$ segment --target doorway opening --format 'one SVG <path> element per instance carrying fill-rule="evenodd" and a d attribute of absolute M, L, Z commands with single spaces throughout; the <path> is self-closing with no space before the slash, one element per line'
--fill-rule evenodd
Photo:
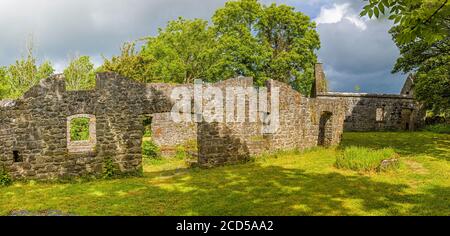
<path fill-rule="evenodd" d="M 321 115 L 319 123 L 319 128 L 318 145 L 321 146 L 327 146 L 331 145 L 332 139 L 332 121 L 331 123 L 332 113 L 327 111 L 326 111 L 321 114 Z"/>

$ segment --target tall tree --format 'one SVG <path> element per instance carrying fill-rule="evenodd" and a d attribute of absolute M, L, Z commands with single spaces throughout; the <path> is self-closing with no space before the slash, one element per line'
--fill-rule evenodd
<path fill-rule="evenodd" d="M 222 80 L 237 76 L 246 76 L 253 77 L 259 85 L 267 79 L 266 75 L 263 70 L 264 65 L 270 56 L 270 52 L 266 45 L 262 44 L 255 35 L 256 25 L 260 19 L 263 10 L 261 4 L 255 0 L 243 0 L 239 1 L 228 1 L 223 8 L 217 10 L 212 18 L 213 25 L 212 29 L 214 33 L 216 45 L 211 51 L 215 63 L 211 67 L 208 72 L 209 76 L 217 80 Z"/>
<path fill-rule="evenodd" d="M 412 72 L 416 74 L 415 87 L 416 85 L 416 97 L 436 113 L 445 113 L 450 116 L 450 0 L 371 0 L 364 8 L 360 15 L 365 15 L 379 17 L 384 14 L 388 15 L 389 19 L 393 20 L 395 25 L 391 28 L 390 32 L 395 42 L 400 50 L 400 55 L 393 69 L 393 73 L 401 71 L 405 73 Z"/>
<path fill-rule="evenodd" d="M 165 29 L 160 29 L 158 36 L 147 38 L 147 42 L 141 52 L 142 56 L 149 62 L 148 66 L 149 76 L 156 81 L 183 83 L 192 83 L 195 79 L 206 78 L 205 70 L 210 64 L 208 51 L 212 46 L 212 36 L 208 27 L 208 22 L 200 19 L 188 20 L 181 18 L 174 21 L 170 21 Z"/>
<path fill-rule="evenodd" d="M 319 38 L 314 25 L 307 16 L 285 5 L 276 5 L 264 6 L 257 0 L 228 1 L 225 6 L 214 13 L 210 26 L 207 21 L 198 19 L 192 20 L 179 19 L 169 22 L 166 28 L 160 29 L 157 36 L 147 38 L 146 43 L 139 53 L 122 53 L 120 57 L 115 57 L 110 61 L 106 59 L 102 69 L 115 71 L 130 77 L 147 82 L 156 81 L 182 83 L 189 83 L 196 79 L 203 79 L 209 81 L 216 81 L 238 76 L 253 76 L 257 84 L 263 84 L 267 79 L 271 78 L 288 83 L 305 94 L 309 94 L 313 78 L 314 65 L 317 60 L 316 51 L 320 46 Z M 135 73 L 130 72 L 135 69 Z"/>
<path fill-rule="evenodd" d="M 6 69 L 4 68 L 2 73 L 0 73 L 0 77 L 3 73 L 2 79 L 0 79 L 0 82 L 4 84 L 1 87 L 8 90 L 2 94 L 3 98 L 17 98 L 23 95 L 26 91 L 39 82 L 39 80 L 46 78 L 53 74 L 54 70 L 52 67 L 50 62 L 46 61 L 38 67 L 36 61 L 36 59 L 33 54 L 33 45 L 29 44 L 27 47 L 27 55 L 16 61 L 15 64 L 11 65 Z"/>
<path fill-rule="evenodd" d="M 260 41 L 269 46 L 271 54 L 266 69 L 267 77 L 277 79 L 290 84 L 295 88 L 307 94 L 309 93 L 313 80 L 315 63 L 317 62 L 316 50 L 320 47 L 320 42 L 319 37 L 315 29 L 315 24 L 310 21 L 309 17 L 299 12 L 296 12 L 293 7 L 283 5 L 277 6 L 273 4 L 264 9 L 261 19 L 258 24 Z"/>
<path fill-rule="evenodd" d="M 7 96 L 9 92 L 9 88 L 6 76 L 7 74 L 7 68 L 5 67 L 0 67 L 0 100 L 7 97 Z"/>
<path fill-rule="evenodd" d="M 87 90 L 91 89 L 95 87 L 95 77 L 94 64 L 90 60 L 89 56 L 76 56 L 71 59 L 69 64 L 67 68 L 63 72 L 65 77 L 66 83 L 66 90 Z"/>
<path fill-rule="evenodd" d="M 96 70 L 100 72 L 110 71 L 115 72 L 121 75 L 137 81 L 146 82 L 150 82 L 153 80 L 149 76 L 148 69 L 148 65 L 152 62 L 145 58 L 142 54 L 136 51 L 136 42 L 127 42 L 122 45 L 121 50 L 121 55 L 117 56 L 113 56 L 110 60 L 104 57 L 104 64 Z"/>
<path fill-rule="evenodd" d="M 219 60 L 215 60 L 219 70 L 214 74 L 254 76 L 258 84 L 262 84 L 266 79 L 271 78 L 288 83 L 305 94 L 309 94 L 314 75 L 314 65 L 317 60 L 316 51 L 320 46 L 319 36 L 315 30 L 315 24 L 311 22 L 308 16 L 296 11 L 293 7 L 273 4 L 269 6 L 262 5 L 256 0 L 228 1 L 224 8 L 218 10 L 213 17 L 213 26 L 216 33 L 218 44 L 217 48 Z"/>

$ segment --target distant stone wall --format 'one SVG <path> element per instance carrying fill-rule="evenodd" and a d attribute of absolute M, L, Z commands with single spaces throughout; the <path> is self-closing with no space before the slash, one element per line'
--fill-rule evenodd
<path fill-rule="evenodd" d="M 344 101 L 346 108 L 346 118 L 344 124 L 344 130 L 349 131 L 376 131 L 399 130 L 405 130 L 410 131 L 415 130 L 423 126 L 424 119 L 425 115 L 422 106 L 410 96 L 406 95 L 374 94 L 342 93 L 324 93 L 317 96 L 320 98 L 324 98 L 340 100 Z"/>
<path fill-rule="evenodd" d="M 422 105 L 414 99 L 414 75 L 409 75 L 406 79 L 400 94 L 375 94 L 357 93 L 335 92 L 328 92 L 325 85 L 327 84 L 322 64 L 318 63 L 315 67 L 315 80 L 312 88 L 311 97 L 329 100 L 341 101 L 346 110 L 344 125 L 344 131 L 369 131 L 406 130 L 411 131 L 419 129 L 424 125 L 425 115 L 425 111 Z"/>
<path fill-rule="evenodd" d="M 176 122 L 172 121 L 171 113 L 157 113 L 152 115 L 152 122 L 151 126 L 152 132 L 152 136 L 151 138 L 155 144 L 156 144 L 160 147 L 162 156 L 171 156 L 175 154 L 177 146 L 182 145 L 192 142 L 197 142 L 197 123 L 193 122 Z"/>

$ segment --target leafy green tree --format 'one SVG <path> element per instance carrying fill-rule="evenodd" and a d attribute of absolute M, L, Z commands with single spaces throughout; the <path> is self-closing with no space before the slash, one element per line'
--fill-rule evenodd
<path fill-rule="evenodd" d="M 135 46 L 137 42 L 127 42 L 122 45 L 121 50 L 121 55 L 117 56 L 113 56 L 110 60 L 104 57 L 104 64 L 96 70 L 99 72 L 103 72 L 110 71 L 115 72 L 121 75 L 137 81 L 146 82 L 151 82 L 152 78 L 149 77 L 148 66 L 151 62 L 144 57 L 141 53 L 137 52 Z"/>
<path fill-rule="evenodd" d="M 269 6 L 262 5 L 256 0 L 228 1 L 224 8 L 218 10 L 213 17 L 213 25 L 218 42 L 216 55 L 219 59 L 215 61 L 216 70 L 213 74 L 227 76 L 220 79 L 238 75 L 251 76 L 255 78 L 257 83 L 262 84 L 268 77 L 288 83 L 305 94 L 309 94 L 313 79 L 314 65 L 317 61 L 316 51 L 320 46 L 319 36 L 315 30 L 315 24 L 311 22 L 308 16 L 296 11 L 293 7 L 273 4 Z"/>
<path fill-rule="evenodd" d="M 148 66 L 149 76 L 155 81 L 183 83 L 191 83 L 196 79 L 202 78 L 207 80 L 205 72 L 207 67 L 210 66 L 210 59 L 208 52 L 212 46 L 212 36 L 208 26 L 208 22 L 200 19 L 190 20 L 179 18 L 178 20 L 170 21 L 165 29 L 160 29 L 158 36 L 147 38 L 147 42 L 141 52 L 142 56 L 149 62 Z"/>
<path fill-rule="evenodd" d="M 125 76 L 146 82 L 156 81 L 182 83 L 189 83 L 197 79 L 202 79 L 208 81 L 217 81 L 239 76 L 245 76 L 254 77 L 256 83 L 260 85 L 270 78 L 288 83 L 305 94 L 309 94 L 313 79 L 314 65 L 317 60 L 316 51 L 320 46 L 319 38 L 315 28 L 315 24 L 305 15 L 286 5 L 276 5 L 264 6 L 257 0 L 228 1 L 225 6 L 214 13 L 210 26 L 207 21 L 198 19 L 186 20 L 181 18 L 169 22 L 166 28 L 159 30 L 158 36 L 146 38 L 146 43 L 139 53 L 134 52 L 134 44 L 122 51 L 122 55 L 106 61 L 101 70 L 108 70 L 117 72 Z"/>
<path fill-rule="evenodd" d="M 208 76 L 214 80 L 222 80 L 237 76 L 245 76 L 254 77 L 258 84 L 267 79 L 263 70 L 263 66 L 268 59 L 270 55 L 268 48 L 257 39 L 254 31 L 263 11 L 261 4 L 255 0 L 245 0 L 241 1 L 228 1 L 223 8 L 217 10 L 212 18 L 213 25 L 212 28 L 214 34 L 216 45 L 211 51 L 214 63 L 208 71 Z"/>
<path fill-rule="evenodd" d="M 81 56 L 72 58 L 67 68 L 63 72 L 65 77 L 66 83 L 66 90 L 87 90 L 91 89 L 95 87 L 95 77 L 94 64 L 90 60 L 89 56 Z"/>
<path fill-rule="evenodd" d="M 289 6 L 283 5 L 277 6 L 273 4 L 263 10 L 264 11 L 258 25 L 260 42 L 261 41 L 270 48 L 270 57 L 268 63 L 264 66 L 267 77 L 280 80 L 286 83 L 290 83 L 292 86 L 305 94 L 309 94 L 313 80 L 314 74 L 314 67 L 317 60 L 316 51 L 320 46 L 319 36 L 315 30 L 315 24 L 310 21 L 309 17 L 299 12 L 296 12 L 294 8 Z"/>
<path fill-rule="evenodd" d="M 7 96 L 9 92 L 9 88 L 6 76 L 7 72 L 7 68 L 5 67 L 0 67 L 0 100 L 7 97 Z"/>
<path fill-rule="evenodd" d="M 53 74 L 54 70 L 52 67 L 51 63 L 47 61 L 39 66 L 36 65 L 36 59 L 33 54 L 33 48 L 31 44 L 27 48 L 27 56 L 16 61 L 15 64 L 11 65 L 7 68 L 3 68 L 0 74 L 0 87 L 4 90 L 1 93 L 2 98 L 17 98 L 21 96 L 28 90 L 39 82 L 39 80 L 46 78 Z"/>
<path fill-rule="evenodd" d="M 433 63 L 430 62 L 421 69 L 427 70 L 426 74 L 420 70 L 416 73 L 415 86 L 415 94 L 416 98 L 425 103 L 430 110 L 435 114 L 442 115 L 446 117 L 450 117 L 450 66 L 433 66 Z M 431 68 L 427 68 L 429 65 Z"/>
<path fill-rule="evenodd" d="M 393 20 L 395 25 L 391 28 L 390 32 L 396 44 L 400 50 L 400 55 L 393 69 L 393 73 L 401 71 L 405 73 L 412 72 L 416 74 L 415 86 L 416 90 L 416 98 L 423 102 L 435 113 L 443 113 L 450 114 L 450 16 L 450 0 L 371 0 L 364 8 L 360 15 L 365 15 L 379 17 L 384 14 L 388 16 L 389 19 Z"/>
<path fill-rule="evenodd" d="M 417 37 L 419 37 L 428 42 L 433 42 L 448 37 L 449 33 L 446 27 L 442 27 L 442 21 L 448 21 L 450 13 L 450 4 L 449 0 L 370 0 L 361 13 L 361 16 L 368 15 L 370 18 L 374 16 L 378 18 L 382 15 L 387 15 L 389 19 L 394 21 L 402 30 L 398 32 L 395 38 L 397 43 L 403 44 L 415 41 Z"/>

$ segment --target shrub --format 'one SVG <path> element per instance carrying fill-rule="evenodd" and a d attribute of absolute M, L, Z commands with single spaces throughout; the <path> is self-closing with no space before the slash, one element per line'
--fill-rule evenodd
<path fill-rule="evenodd" d="M 152 132 L 151 128 L 147 128 L 147 126 L 144 131 L 144 133 L 143 137 L 147 138 L 152 137 Z"/>
<path fill-rule="evenodd" d="M 392 148 L 387 148 L 376 150 L 371 149 L 362 147 L 351 146 L 344 149 L 341 154 L 337 155 L 336 166 L 337 168 L 341 168 L 354 170 L 359 171 L 381 171 L 389 168 L 380 168 L 383 160 L 393 159 L 398 156 Z M 394 168 L 398 168 L 398 162 L 396 161 L 394 165 L 391 166 Z"/>
<path fill-rule="evenodd" d="M 103 173 L 103 178 L 108 179 L 113 178 L 116 174 L 116 168 L 115 168 L 113 160 L 111 158 L 107 158 L 104 160 Z"/>
<path fill-rule="evenodd" d="M 70 135 L 71 141 L 78 141 L 89 140 L 89 122 L 90 122 L 89 118 L 76 118 L 72 120 L 70 126 Z"/>
<path fill-rule="evenodd" d="M 442 124 L 444 123 L 440 124 L 429 125 L 424 128 L 424 130 L 429 131 L 435 133 L 446 134 L 450 134 L 450 124 Z"/>
<path fill-rule="evenodd" d="M 151 141 L 143 141 L 142 146 L 142 154 L 144 158 L 156 158 L 160 157 L 160 150 L 158 146 L 154 143 Z"/>
<path fill-rule="evenodd" d="M 0 166 L 0 186 L 7 186 L 12 184 L 12 181 L 9 175 L 5 169 L 4 167 Z"/>
<path fill-rule="evenodd" d="M 148 137 L 152 137 L 152 128 L 151 130 L 152 119 L 151 117 L 147 117 L 147 118 L 143 120 L 144 129 L 144 133 L 143 137 L 150 138 Z"/>

